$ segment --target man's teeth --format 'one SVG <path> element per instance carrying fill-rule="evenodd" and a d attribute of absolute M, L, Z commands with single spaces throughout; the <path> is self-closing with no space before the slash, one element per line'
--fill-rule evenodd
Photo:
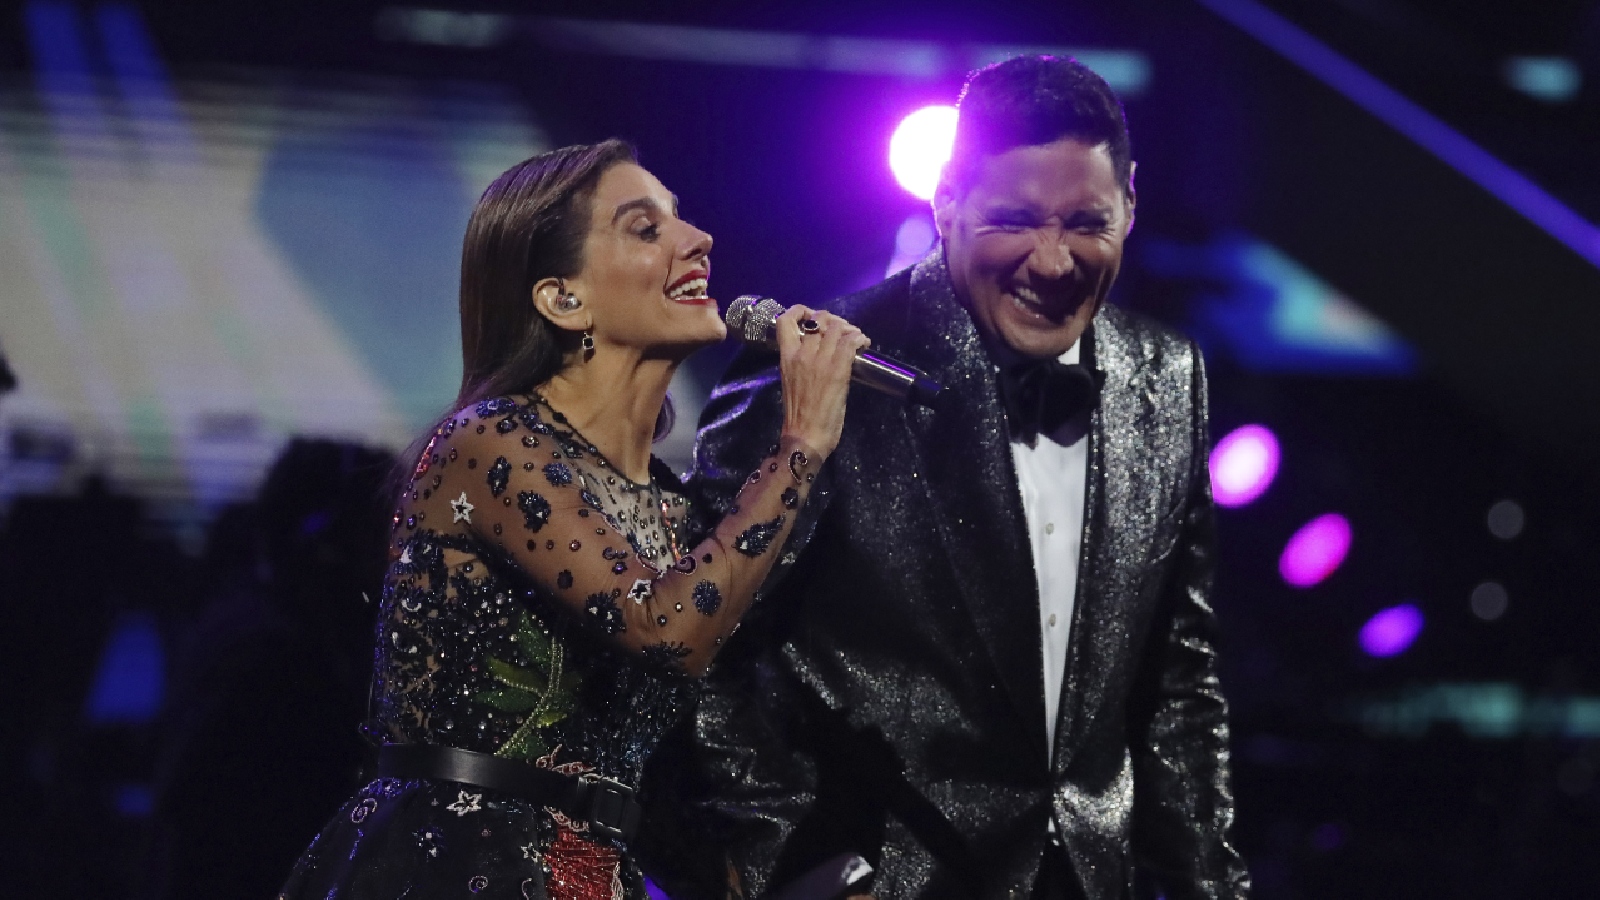
<path fill-rule="evenodd" d="M 1045 305 L 1042 299 L 1034 292 L 1027 288 L 1018 286 L 1013 288 L 1011 292 L 1014 299 L 1026 308 L 1037 309 L 1042 309 Z"/>
<path fill-rule="evenodd" d="M 696 278 L 679 285 L 668 293 L 669 298 L 674 299 L 689 297 L 705 297 L 709 282 L 704 278 Z"/>

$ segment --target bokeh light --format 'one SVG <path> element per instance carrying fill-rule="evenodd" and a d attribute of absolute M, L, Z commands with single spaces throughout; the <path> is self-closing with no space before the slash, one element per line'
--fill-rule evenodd
<path fill-rule="evenodd" d="M 1494 581 L 1487 581 L 1475 586 L 1468 599 L 1472 613 L 1478 618 L 1485 621 L 1496 621 L 1505 615 L 1509 605 L 1509 594 L 1502 584 Z"/>
<path fill-rule="evenodd" d="M 1261 495 L 1271 483 L 1277 472 L 1280 456 L 1279 442 L 1270 430 L 1260 425 L 1246 425 L 1232 431 L 1218 442 L 1210 457 L 1210 472 L 1215 500 L 1218 505 L 1231 508 L 1246 505 Z"/>
<path fill-rule="evenodd" d="M 1400 654 L 1410 647 L 1422 629 L 1424 622 L 1423 614 L 1417 606 L 1407 603 L 1382 610 L 1373 616 L 1362 628 L 1359 635 L 1360 645 L 1367 654 L 1374 657 L 1390 657 Z"/>
<path fill-rule="evenodd" d="M 1523 507 L 1515 501 L 1507 499 L 1494 503 L 1487 513 L 1487 526 L 1492 535 L 1501 540 L 1509 541 L 1519 536 L 1525 527 L 1526 519 Z"/>
<path fill-rule="evenodd" d="M 897 127 L 890 141 L 889 154 L 890 167 L 900 185 L 919 199 L 932 200 L 942 168 L 949 157 L 955 132 L 957 113 L 955 106 L 936 105 L 922 108 L 906 116 Z"/>
<path fill-rule="evenodd" d="M 1352 531 L 1348 520 L 1338 513 L 1328 513 L 1311 520 L 1291 537 L 1280 558 L 1279 568 L 1283 579 L 1293 587 L 1308 588 L 1321 582 L 1336 570 L 1347 554 L 1352 540 Z"/>

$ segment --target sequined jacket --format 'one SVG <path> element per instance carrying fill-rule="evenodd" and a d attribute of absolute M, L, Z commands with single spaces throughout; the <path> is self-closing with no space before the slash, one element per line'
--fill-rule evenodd
<path fill-rule="evenodd" d="M 1168 898 L 1243 897 L 1249 880 L 1229 837 L 1233 815 L 1225 701 L 1218 688 L 1212 606 L 1213 514 L 1207 466 L 1206 382 L 1199 352 L 1190 341 L 1144 318 L 1107 305 L 1092 324 L 1093 358 L 1108 378 L 1091 422 L 1083 556 L 1053 755 L 1047 752 L 1037 582 L 993 364 L 951 286 L 940 248 L 918 265 L 830 306 L 874 337 L 874 349 L 919 366 L 946 386 L 938 409 L 911 408 L 865 389 L 853 392 L 844 432 L 761 603 L 714 668 L 695 728 L 700 765 L 714 787 L 708 807 L 729 826 L 732 861 L 756 897 L 839 851 L 857 851 L 878 869 L 871 888 L 878 897 L 1028 897 L 1054 821 L 1088 900 L 1130 897 L 1135 860 L 1152 870 Z M 750 351 L 737 359 L 707 406 L 698 442 L 694 486 L 712 513 L 723 509 L 783 415 L 771 357 Z"/>

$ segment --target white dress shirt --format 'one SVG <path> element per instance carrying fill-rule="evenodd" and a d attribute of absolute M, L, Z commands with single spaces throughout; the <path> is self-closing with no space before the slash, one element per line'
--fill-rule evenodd
<path fill-rule="evenodd" d="M 1079 413 L 1052 434 L 1040 434 L 1031 445 L 1016 437 L 1010 442 L 1039 588 L 1039 611 L 1043 651 L 1043 672 L 1048 751 L 1052 757 L 1070 629 L 1074 611 L 1084 520 L 1089 412 Z M 1077 342 L 1058 359 L 1064 364 L 1076 364 L 1081 356 Z"/>

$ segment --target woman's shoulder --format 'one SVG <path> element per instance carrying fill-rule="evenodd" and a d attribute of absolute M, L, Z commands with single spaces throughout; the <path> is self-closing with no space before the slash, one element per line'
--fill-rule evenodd
<path fill-rule="evenodd" d="M 571 435 L 560 413 L 554 411 L 535 396 L 525 395 L 505 395 L 474 401 L 453 411 L 439 422 L 429 439 L 429 452 L 470 447 L 487 449 L 515 442 L 529 449 L 538 447 L 547 439 L 560 439 L 563 444 L 570 442 Z"/>
<path fill-rule="evenodd" d="M 470 426 L 485 425 L 485 432 L 471 430 L 475 433 L 485 433 L 489 428 L 500 426 L 497 430 L 501 433 L 508 433 L 517 429 L 541 424 L 548 431 L 553 412 L 534 395 L 524 394 L 508 394 L 473 401 L 456 409 L 441 421 L 439 428 L 447 435 Z"/>

